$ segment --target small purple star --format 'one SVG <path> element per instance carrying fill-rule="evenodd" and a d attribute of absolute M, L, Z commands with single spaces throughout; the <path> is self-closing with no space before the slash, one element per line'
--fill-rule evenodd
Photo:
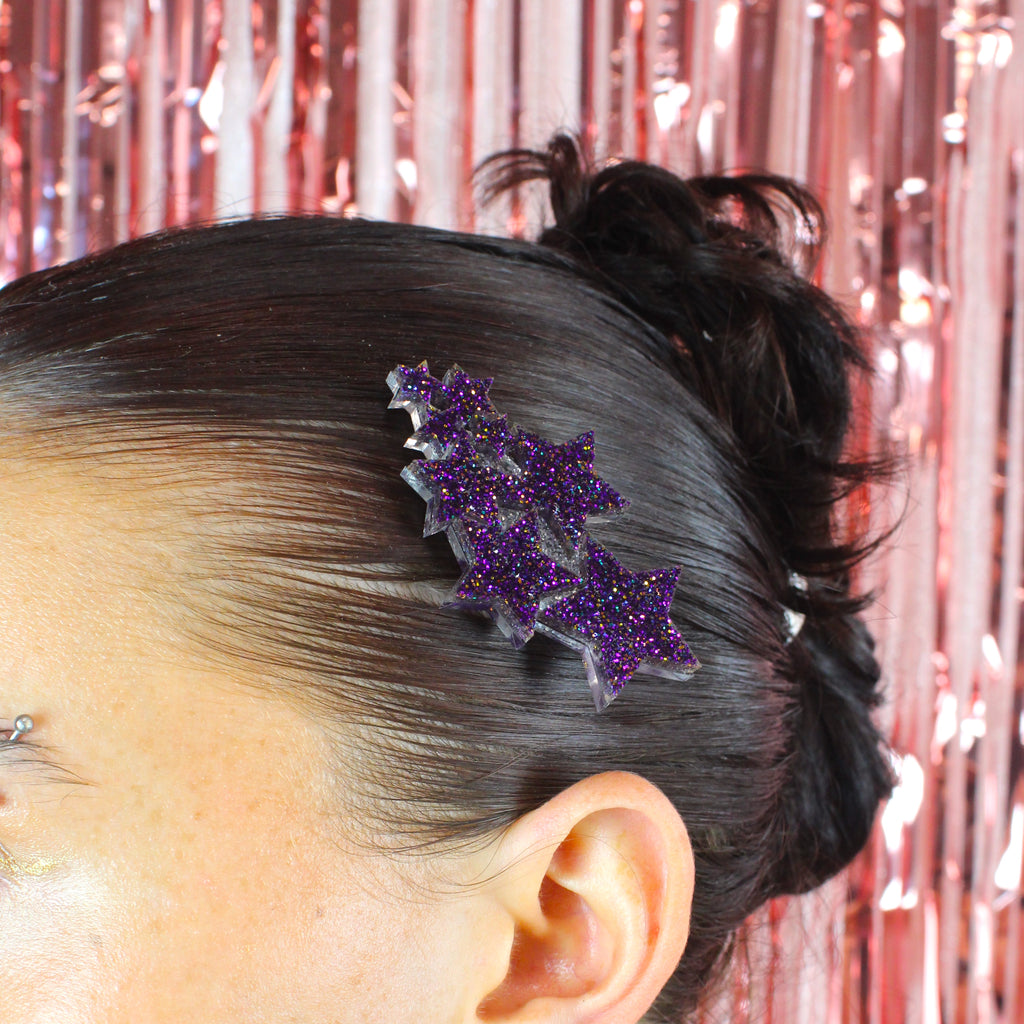
<path fill-rule="evenodd" d="M 525 472 L 525 487 L 532 489 L 534 499 L 540 507 L 549 509 L 571 545 L 575 546 L 581 538 L 587 517 L 615 512 L 627 506 L 628 502 L 595 475 L 593 465 L 595 452 L 593 432 L 588 432 L 562 445 L 554 445 L 525 431 L 519 433 L 512 455 Z"/>
<path fill-rule="evenodd" d="M 466 419 L 452 409 L 439 412 L 430 411 L 420 428 L 407 440 L 406 447 L 422 451 L 432 458 L 440 458 L 450 446 L 462 440 L 467 427 Z"/>
<path fill-rule="evenodd" d="M 442 386 L 433 393 L 431 407 L 421 418 L 420 425 L 406 446 L 423 451 L 435 458 L 440 457 L 446 449 L 460 439 L 474 420 L 483 422 L 499 416 L 489 399 L 488 392 L 493 379 L 471 379 L 457 365 L 446 372 Z"/>
<path fill-rule="evenodd" d="M 545 612 L 545 624 L 554 632 L 582 648 L 598 706 L 602 707 L 613 699 L 643 663 L 652 662 L 676 666 L 689 675 L 700 665 L 670 620 L 669 611 L 679 572 L 678 568 L 638 574 L 627 570 L 605 549 L 592 540 L 587 540 L 587 577 L 584 585 L 572 594 L 553 603 Z"/>
<path fill-rule="evenodd" d="M 464 522 L 462 531 L 466 540 L 460 545 L 466 553 L 471 553 L 470 566 L 459 581 L 450 604 L 488 609 L 516 647 L 521 646 L 533 635 L 537 612 L 543 596 L 581 584 L 581 579 L 561 567 L 544 553 L 539 540 L 537 515 L 532 513 L 523 517 L 506 530 Z"/>
<path fill-rule="evenodd" d="M 465 518 L 489 525 L 499 526 L 503 520 L 502 509 L 521 507 L 516 481 L 495 468 L 466 444 L 455 447 L 446 459 L 420 460 L 405 467 L 401 475 L 428 503 L 423 536 L 429 536 L 444 529 L 454 521 Z"/>
<path fill-rule="evenodd" d="M 496 416 L 497 411 L 489 400 L 489 390 L 493 382 L 493 378 L 479 379 L 470 378 L 459 366 L 454 365 L 446 373 L 443 380 L 443 392 L 446 402 L 443 407 L 447 411 L 460 416 L 466 421 L 475 416 L 487 419 Z M 438 407 L 442 407 L 442 403 L 434 402 Z"/>

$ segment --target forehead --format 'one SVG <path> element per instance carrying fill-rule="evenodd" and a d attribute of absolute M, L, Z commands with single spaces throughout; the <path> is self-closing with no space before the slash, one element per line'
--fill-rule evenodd
<path fill-rule="evenodd" d="M 32 736 L 58 752 L 59 759 L 101 785 L 123 787 L 125 777 L 172 790 L 202 778 L 234 779 L 238 765 L 249 766 L 275 733 L 286 739 L 285 748 L 312 744 L 303 755 L 314 764 L 321 753 L 318 735 L 293 710 L 256 687 L 238 687 L 238 673 L 212 667 L 186 639 L 183 583 L 193 563 L 191 538 L 170 485 L 147 486 L 147 475 L 133 476 L 130 465 L 77 464 L 18 455 L 0 459 L 0 662 L 0 717 L 30 712 L 38 724 Z"/>
<path fill-rule="evenodd" d="M 159 594 L 153 515 L 140 490 L 86 465 L 4 451 L 0 456 L 0 566 L 0 714 L 31 712 L 37 721 L 37 738 L 61 745 L 86 728 L 95 708 L 116 704 L 130 688 L 152 675 L 148 665 L 166 657 L 169 621 Z"/>
<path fill-rule="evenodd" d="M 180 567 L 184 555 L 181 529 L 174 529 L 171 505 L 132 475 L 130 466 L 33 457 L 0 449 L 0 566 L 0 609 L 6 641 L 23 630 L 57 631 L 54 636 L 82 632 L 81 639 L 105 637 L 112 632 L 134 636 L 151 632 L 161 619 L 160 580 Z"/>

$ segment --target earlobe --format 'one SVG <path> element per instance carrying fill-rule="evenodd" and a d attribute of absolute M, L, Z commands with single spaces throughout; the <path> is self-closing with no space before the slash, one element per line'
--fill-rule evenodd
<path fill-rule="evenodd" d="M 693 885 L 693 861 L 686 830 L 677 812 L 660 790 L 639 777 L 625 773 L 607 773 L 582 780 L 513 825 L 504 836 L 500 856 L 507 868 L 495 881 L 495 898 L 501 902 L 515 931 L 504 980 L 479 1003 L 476 1019 L 496 1024 L 542 1020 L 636 1023 L 648 1008 L 676 966 L 687 937 Z"/>

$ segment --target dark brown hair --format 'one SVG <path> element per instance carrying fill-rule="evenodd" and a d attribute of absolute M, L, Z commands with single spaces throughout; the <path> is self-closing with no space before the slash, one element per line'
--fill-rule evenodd
<path fill-rule="evenodd" d="M 354 799 L 383 844 L 404 847 L 473 840 L 499 829 L 582 777 L 614 768 L 637 772 L 659 786 L 677 806 L 693 839 L 697 876 L 690 940 L 679 969 L 657 1005 L 668 1016 L 692 1009 L 738 925 L 768 897 L 812 888 L 844 866 L 863 845 L 890 776 L 872 719 L 879 673 L 850 574 L 870 545 L 836 529 L 836 506 L 872 469 L 844 456 L 851 409 L 849 372 L 862 367 L 855 332 L 837 305 L 800 273 L 783 242 L 783 228 L 796 226 L 813 263 L 823 220 L 815 200 L 792 182 L 766 176 L 681 179 L 646 164 L 620 163 L 589 174 L 570 141 L 558 138 L 546 154 L 515 153 L 490 169 L 497 188 L 539 176 L 551 179 L 555 223 L 537 245 L 398 225 L 311 217 L 260 219 L 161 232 L 16 281 L 0 292 L 0 401 L 8 412 L 2 431 L 78 445 L 78 455 L 112 448 L 145 466 L 175 450 L 201 473 L 244 482 L 186 511 L 230 528 L 208 530 L 208 566 L 189 582 L 205 614 L 202 641 L 264 665 L 326 721 L 360 726 L 362 753 L 346 763 Z M 638 674 L 607 712 L 595 714 L 579 657 L 542 637 L 515 653 L 492 626 L 436 606 L 458 569 L 442 538 L 421 539 L 423 504 L 400 478 L 409 418 L 387 408 L 387 371 L 420 360 L 494 378 L 492 399 L 514 421 L 555 442 L 595 429 L 598 473 L 633 503 L 623 518 L 591 528 L 629 568 L 683 567 L 671 615 L 704 666 L 686 683 Z M 784 607 L 807 615 L 800 635 L 788 643 Z"/>

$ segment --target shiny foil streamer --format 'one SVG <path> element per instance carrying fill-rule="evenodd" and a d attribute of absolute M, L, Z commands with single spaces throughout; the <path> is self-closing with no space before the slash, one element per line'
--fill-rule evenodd
<path fill-rule="evenodd" d="M 536 194 L 475 211 L 469 173 L 479 158 L 510 144 L 542 144 L 553 127 L 579 128 L 601 155 L 640 155 L 683 173 L 761 166 L 805 180 L 825 199 L 833 229 L 821 282 L 849 303 L 871 338 L 878 378 L 865 394 L 877 431 L 907 452 L 905 520 L 893 546 L 864 571 L 881 596 L 873 616 L 891 698 L 883 714 L 902 778 L 866 854 L 843 876 L 808 898 L 773 903 L 747 930 L 727 981 L 704 1010 L 704 1020 L 782 1024 L 1007 1022 L 1024 1020 L 1020 875 L 1024 842 L 1024 688 L 1020 644 L 1024 534 L 1024 60 L 1024 1 L 571 0 L 0 0 L 0 281 L 160 227 L 255 211 L 356 213 L 492 232 L 523 231 L 543 220 Z M 901 499 L 874 495 L 849 509 L 880 529 L 902 510 Z"/>

